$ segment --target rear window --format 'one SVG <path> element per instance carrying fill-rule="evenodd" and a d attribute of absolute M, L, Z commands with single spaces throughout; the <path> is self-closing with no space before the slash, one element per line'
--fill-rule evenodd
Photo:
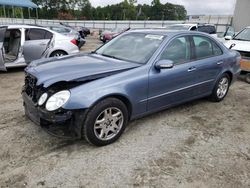
<path fill-rule="evenodd" d="M 213 26 L 198 26 L 198 31 L 210 34 L 216 34 L 216 28 Z"/>
<path fill-rule="evenodd" d="M 195 59 L 202 59 L 215 56 L 222 55 L 223 53 L 220 47 L 213 41 L 206 37 L 202 36 L 193 36 L 194 46 L 195 53 L 196 57 Z"/>
<path fill-rule="evenodd" d="M 41 29 L 28 29 L 30 30 L 26 30 L 26 40 L 39 40 L 48 39 L 52 39 L 50 38 L 54 35 L 48 31 Z"/>
<path fill-rule="evenodd" d="M 45 39 L 51 39 L 53 36 L 53 34 L 47 31 L 45 35 Z"/>

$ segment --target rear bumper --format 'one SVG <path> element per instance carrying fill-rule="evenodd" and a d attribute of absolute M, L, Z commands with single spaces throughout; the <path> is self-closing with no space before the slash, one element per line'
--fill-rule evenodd
<path fill-rule="evenodd" d="M 73 111 L 65 110 L 60 110 L 53 112 L 49 112 L 43 109 L 34 103 L 24 91 L 22 94 L 23 99 L 23 103 L 26 117 L 36 124 L 40 126 L 45 129 L 46 129 L 46 131 L 56 136 L 61 137 L 80 138 L 82 137 L 81 132 L 82 124 L 85 117 L 84 114 L 84 110 Z"/>
<path fill-rule="evenodd" d="M 79 49 L 87 42 L 83 39 L 81 38 L 77 40 L 77 44 L 79 48 Z"/>
<path fill-rule="evenodd" d="M 241 69 L 239 69 L 234 75 L 231 83 L 234 83 L 239 77 L 241 73 Z"/>

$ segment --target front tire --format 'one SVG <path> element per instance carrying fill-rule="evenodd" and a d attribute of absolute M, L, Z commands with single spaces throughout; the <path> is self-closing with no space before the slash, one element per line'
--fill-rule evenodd
<path fill-rule="evenodd" d="M 245 79 L 248 84 L 250 84 L 250 73 L 247 73 L 246 75 L 246 79 Z"/>
<path fill-rule="evenodd" d="M 229 90 L 231 80 L 228 74 L 227 75 L 226 73 L 222 75 L 218 80 L 213 90 L 213 92 L 211 96 L 211 100 L 215 102 L 221 102 L 226 96 Z"/>
<path fill-rule="evenodd" d="M 128 111 L 126 105 L 121 101 L 115 98 L 108 98 L 102 101 L 101 101 L 91 108 L 88 113 L 86 117 L 85 121 L 83 125 L 83 134 L 85 139 L 91 144 L 98 146 L 104 146 L 110 144 L 114 142 L 121 136 L 125 129 L 128 122 Z"/>

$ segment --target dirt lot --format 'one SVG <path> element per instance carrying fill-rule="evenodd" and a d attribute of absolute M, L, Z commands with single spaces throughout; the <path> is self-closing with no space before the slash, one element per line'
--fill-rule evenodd
<path fill-rule="evenodd" d="M 250 187 L 250 86 L 242 81 L 238 81 L 234 84 L 225 100 L 221 103 L 212 103 L 204 99 L 196 101 L 183 105 L 131 122 L 127 130 L 118 142 L 102 148 L 97 148 L 89 145 L 84 141 L 73 141 L 56 138 L 49 135 L 40 128 L 25 118 L 20 94 L 24 76 L 22 69 L 16 69 L 5 73 L 0 73 L 0 153 L 0 187 L 191 187 L 213 187 L 238 188 Z M 101 43 L 90 37 L 87 44 L 82 50 L 91 50 Z"/>

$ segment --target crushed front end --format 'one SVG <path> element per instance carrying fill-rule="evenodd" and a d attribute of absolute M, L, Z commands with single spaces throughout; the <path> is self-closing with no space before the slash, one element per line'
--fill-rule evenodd
<path fill-rule="evenodd" d="M 68 89 L 77 85 L 77 83 L 59 83 L 49 88 L 43 88 L 43 86 L 37 86 L 37 79 L 29 73 L 26 73 L 25 78 L 25 84 L 22 90 L 23 103 L 25 111 L 25 115 L 31 120 L 35 123 L 41 126 L 49 133 L 59 137 L 76 138 L 81 138 L 82 129 L 81 129 L 83 120 L 85 116 L 86 110 L 66 110 L 62 108 L 52 111 L 48 111 L 46 108 L 46 101 L 41 105 L 38 104 L 39 99 L 44 93 L 48 94 L 47 100 L 54 94 L 62 89 L 62 86 L 64 89 Z"/>

